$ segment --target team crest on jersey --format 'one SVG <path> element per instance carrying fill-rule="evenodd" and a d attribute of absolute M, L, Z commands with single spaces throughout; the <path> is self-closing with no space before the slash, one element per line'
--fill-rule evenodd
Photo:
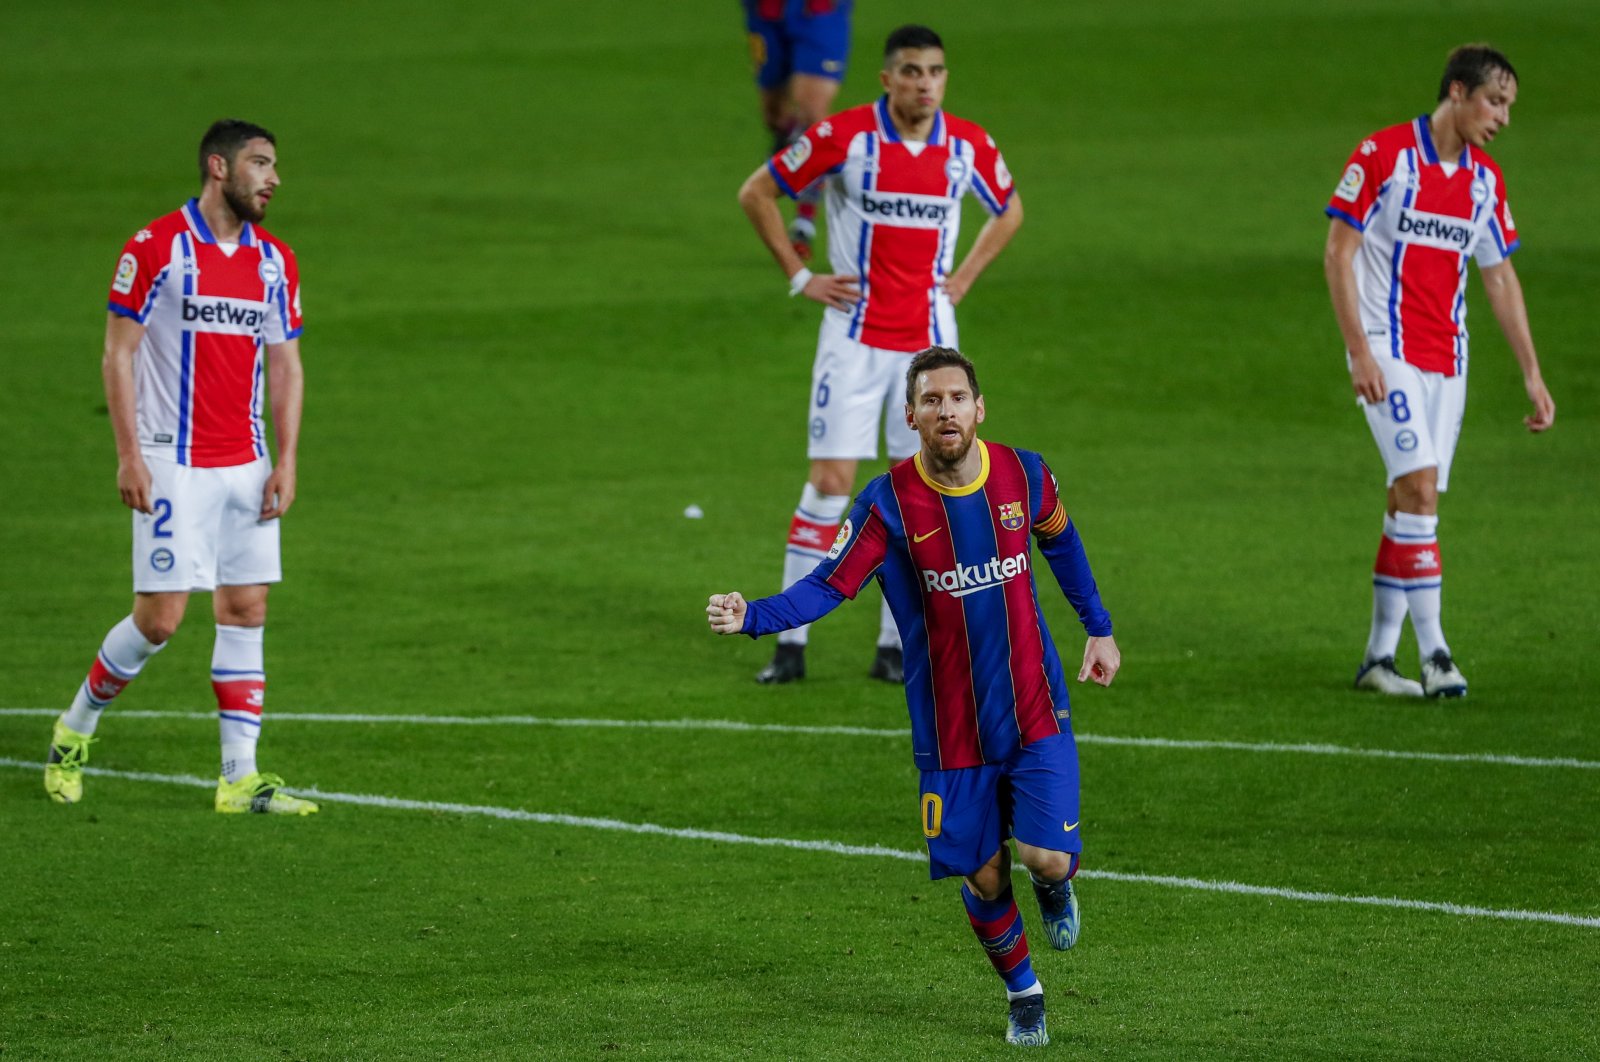
<path fill-rule="evenodd" d="M 1365 171 L 1359 164 L 1351 163 L 1346 170 L 1334 193 L 1336 197 L 1352 203 L 1356 201 L 1364 184 L 1365 178 Z"/>
<path fill-rule="evenodd" d="M 953 184 L 961 181 L 967 176 L 969 169 L 967 162 L 959 156 L 951 156 L 946 162 L 944 170 L 947 181 Z"/>
<path fill-rule="evenodd" d="M 840 554 L 853 533 L 853 528 L 851 522 L 847 517 L 840 527 L 837 536 L 827 554 L 827 559 L 836 559 Z"/>
<path fill-rule="evenodd" d="M 1007 530 L 1012 531 L 1018 530 L 1023 526 L 1025 519 L 1021 501 L 1014 501 L 998 504 L 997 511 L 1001 526 Z"/>
<path fill-rule="evenodd" d="M 124 253 L 119 260 L 112 287 L 114 291 L 123 294 L 130 294 L 137 272 L 137 261 L 134 255 L 130 253 Z"/>
<path fill-rule="evenodd" d="M 268 286 L 275 286 L 282 281 L 282 268 L 276 260 L 263 257 L 259 263 L 258 272 L 261 281 Z"/>
<path fill-rule="evenodd" d="M 797 172 L 810 156 L 812 152 L 812 144 L 807 136 L 802 135 L 786 150 L 781 158 L 781 162 L 791 173 Z"/>
<path fill-rule="evenodd" d="M 998 186 L 1002 191 L 1011 187 L 1012 183 L 1012 178 L 1002 156 L 997 154 L 995 166 L 996 179 Z"/>
<path fill-rule="evenodd" d="M 1475 178 L 1470 187 L 1471 198 L 1475 204 L 1481 205 L 1486 202 L 1489 197 L 1489 190 L 1487 182 L 1481 178 Z"/>

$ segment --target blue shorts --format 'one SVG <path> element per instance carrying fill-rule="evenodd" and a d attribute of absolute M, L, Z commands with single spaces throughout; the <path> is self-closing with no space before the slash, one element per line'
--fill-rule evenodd
<path fill-rule="evenodd" d="M 780 5 L 772 0 L 744 0 L 749 41 L 758 85 L 765 90 L 783 86 L 792 74 L 801 73 L 840 81 L 844 78 L 850 47 L 850 20 L 853 0 L 835 0 L 830 11 L 819 14 L 809 14 L 817 0 L 781 0 L 782 15 L 775 19 L 762 18 L 762 7 Z"/>
<path fill-rule="evenodd" d="M 965 768 L 921 772 L 921 818 L 929 852 L 931 879 L 975 873 L 993 856 L 1008 836 L 1038 848 L 1077 854 L 1082 851 L 1079 823 L 1079 780 L 1075 741 L 1070 730 L 1026 745 L 1005 762 Z"/>

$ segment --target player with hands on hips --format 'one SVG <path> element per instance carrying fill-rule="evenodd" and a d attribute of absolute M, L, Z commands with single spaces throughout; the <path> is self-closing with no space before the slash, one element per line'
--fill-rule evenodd
<path fill-rule="evenodd" d="M 715 634 L 760 637 L 817 620 L 876 579 L 889 603 L 905 646 L 905 691 L 920 782 L 920 811 L 933 879 L 959 874 L 968 921 L 1008 991 L 1008 1041 L 1047 1044 L 1043 997 L 1011 886 L 1011 844 L 1030 874 L 1047 936 L 1057 950 L 1073 947 L 1080 931 L 1078 899 L 1071 882 L 1081 851 L 1077 762 L 1068 692 L 1061 661 L 1039 606 L 1032 568 L 1034 544 L 1088 633 L 1077 681 L 1110 686 L 1121 667 L 1121 656 L 1076 526 L 1070 521 L 1054 475 L 1038 454 L 976 439 L 986 412 L 972 363 L 951 348 L 933 347 L 913 358 L 906 377 L 903 419 L 917 432 L 920 450 L 862 488 L 823 562 L 780 594 L 749 602 L 737 591 L 711 595 L 705 613 Z"/>
<path fill-rule="evenodd" d="M 1325 211 L 1331 219 L 1324 255 L 1325 274 L 1338 327 L 1344 341 L 1352 387 L 1387 469 L 1387 495 L 1382 536 L 1374 568 L 1372 624 L 1355 687 L 1399 696 L 1464 697 L 1468 687 L 1441 629 L 1442 562 L 1438 536 L 1438 495 L 1447 489 L 1465 404 L 1468 352 L 1466 289 L 1468 258 L 1476 260 L 1493 314 L 1519 365 L 1532 412 L 1523 419 L 1529 432 L 1544 432 L 1554 423 L 1555 405 L 1542 378 L 1519 279 L 1509 257 L 1520 245 L 1501 170 L 1484 149 L 1509 122 L 1518 89 L 1517 74 L 1504 54 L 1478 43 L 1450 52 L 1432 112 L 1371 134 L 1353 152 Z M 1422 682 L 1401 675 L 1394 656 L 1408 614 L 1418 643 Z"/>

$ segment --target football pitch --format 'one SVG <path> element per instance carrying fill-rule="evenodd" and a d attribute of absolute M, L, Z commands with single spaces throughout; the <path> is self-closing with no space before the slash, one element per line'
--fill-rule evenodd
<path fill-rule="evenodd" d="M 872 592 L 814 629 L 805 682 L 766 689 L 751 681 L 772 646 L 707 633 L 708 593 L 776 591 L 785 530 L 804 476 L 805 399 L 819 309 L 791 298 L 733 198 L 765 150 L 734 2 L 189 6 L 179 11 L 66 0 L 0 11 L 0 453 L 0 647 L 0 1059 L 969 1058 L 1003 1054 L 1004 994 L 969 929 L 954 882 L 928 882 L 901 691 L 866 679 L 879 612 Z M 1592 74 L 1600 8 L 1574 2 L 1014 4 L 860 2 L 841 107 L 872 98 L 883 35 L 912 19 L 943 33 L 951 72 L 946 107 L 994 133 L 1027 206 L 1022 231 L 960 306 L 962 347 L 977 361 L 990 415 L 981 435 L 1044 453 L 1083 535 L 1125 658 L 1113 688 L 1073 688 L 1083 787 L 1082 942 L 1052 953 L 1026 889 L 1018 889 L 1057 1051 L 1110 1059 L 1600 1058 L 1600 493 L 1599 284 L 1600 83 Z M 81 805 L 51 805 L 39 781 L 50 726 L 128 602 L 128 529 L 99 374 L 105 295 L 122 241 L 196 191 L 194 144 L 223 115 L 258 121 L 277 133 L 283 183 L 266 225 L 297 250 L 305 289 L 307 398 L 297 501 L 283 526 L 286 580 L 272 592 L 262 766 L 324 801 L 309 819 L 216 815 L 208 600 L 104 717 Z M 1350 690 L 1367 631 L 1383 469 L 1352 398 L 1322 277 L 1323 204 L 1363 135 L 1429 109 L 1448 47 L 1481 38 L 1505 50 L 1522 75 L 1512 125 L 1494 144 L 1524 244 L 1515 257 L 1558 421 L 1544 437 L 1524 432 L 1522 382 L 1476 278 L 1469 282 L 1474 357 L 1466 422 L 1441 516 L 1446 630 L 1472 693 L 1459 703 L 1398 702 Z M 1046 574 L 1040 592 L 1064 659 L 1081 655 L 1082 629 Z M 1409 628 L 1399 663 L 1418 670 Z"/>

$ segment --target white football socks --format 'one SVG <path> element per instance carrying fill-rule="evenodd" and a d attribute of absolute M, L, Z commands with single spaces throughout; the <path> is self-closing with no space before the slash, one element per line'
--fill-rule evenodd
<path fill-rule="evenodd" d="M 783 566 L 783 589 L 787 588 L 807 575 L 826 557 L 849 504 L 850 496 L 824 495 L 808 482 L 805 486 L 791 523 Z M 804 646 L 808 640 L 809 624 L 778 634 L 777 639 L 780 644 Z"/>
<path fill-rule="evenodd" d="M 141 670 L 150 657 L 164 647 L 146 640 L 129 615 L 121 620 L 107 633 L 88 675 L 77 691 L 71 705 L 61 718 L 69 729 L 85 735 L 94 734 L 102 711 Z"/>

